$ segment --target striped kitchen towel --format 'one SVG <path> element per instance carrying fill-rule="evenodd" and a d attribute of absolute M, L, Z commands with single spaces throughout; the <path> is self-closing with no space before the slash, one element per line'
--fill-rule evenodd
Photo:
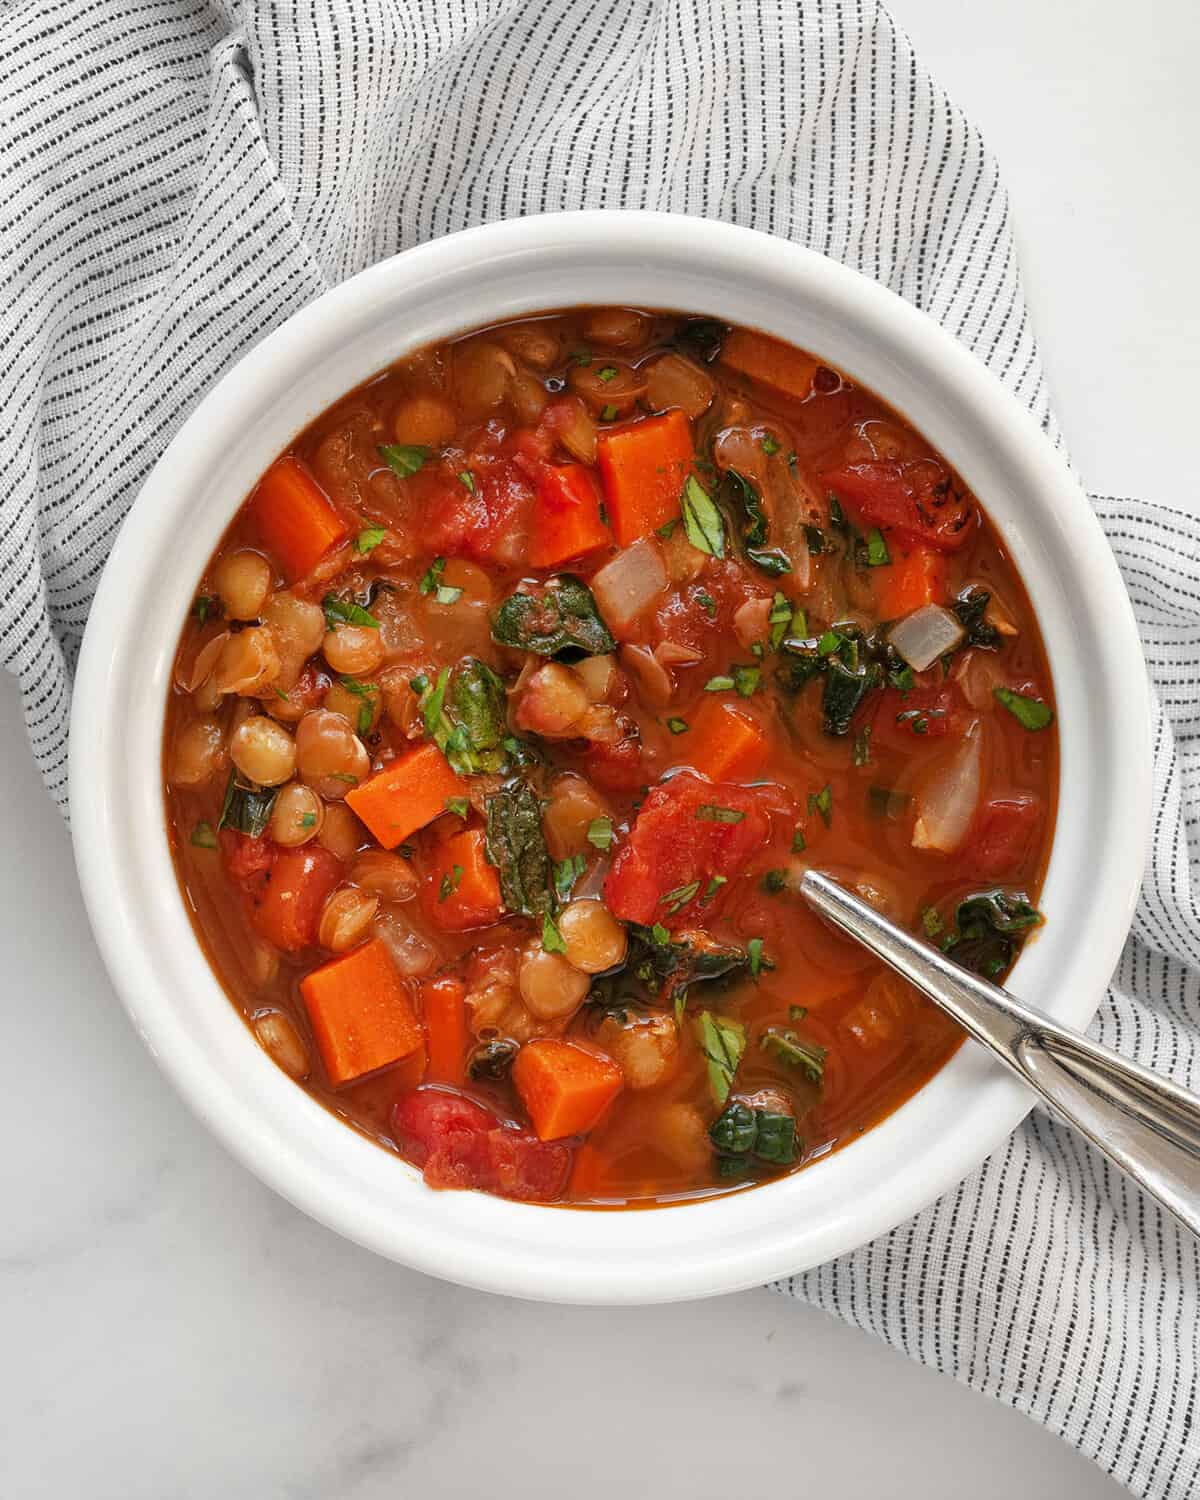
<path fill-rule="evenodd" d="M 119 523 L 156 457 L 204 392 L 254 342 L 322 290 L 380 257 L 471 223 L 546 210 L 607 206 L 675 211 L 733 220 L 800 242 L 863 270 L 932 314 L 977 353 L 1057 437 L 1021 289 L 1003 189 L 981 139 L 928 75 L 888 13 L 869 0 L 64 0 L 5 0 L 0 15 L 0 647 L 21 688 L 32 747 L 51 795 L 65 802 L 70 677 L 95 586 Z M 1193 1423 L 1197 1368 L 1197 1246 L 1066 1129 L 1036 1111 L 1002 1151 L 943 1201 L 862 1251 L 790 1281 L 785 1287 L 1048 1425 L 1141 1496 L 1190 1496 L 1200 1482 L 1200 1438 Z M 1200 824 L 1200 523 L 1162 504 L 1096 497 L 1135 604 L 1155 685 L 1156 819 L 1153 850 L 1134 930 L 1094 1031 L 1108 1043 L 1196 1087 L 1200 1022 L 1200 923 L 1191 886 Z"/>

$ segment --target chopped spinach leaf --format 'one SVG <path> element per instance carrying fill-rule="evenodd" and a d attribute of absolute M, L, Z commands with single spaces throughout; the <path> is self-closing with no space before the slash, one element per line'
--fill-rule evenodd
<path fill-rule="evenodd" d="M 553 869 L 543 833 L 539 799 L 527 782 L 517 780 L 486 798 L 485 857 L 498 869 L 502 897 L 508 911 L 528 916 L 548 916 L 554 906 Z"/>
<path fill-rule="evenodd" d="M 941 947 L 960 965 L 989 979 L 996 979 L 1009 968 L 1029 932 L 1045 920 L 1022 892 L 1010 892 L 998 888 L 968 896 L 956 908 L 956 928 L 941 939 Z"/>
<path fill-rule="evenodd" d="M 761 889 L 768 894 L 775 895 L 780 893 L 786 889 L 788 882 L 788 870 L 781 868 L 774 868 L 765 872 L 760 882 Z"/>
<path fill-rule="evenodd" d="M 987 649 L 995 649 L 1000 643 L 1000 633 L 984 618 L 992 596 L 989 591 L 979 587 L 971 587 L 960 592 L 952 607 L 953 612 L 966 632 L 963 646 Z"/>
<path fill-rule="evenodd" d="M 773 1165 L 791 1165 L 797 1158 L 796 1122 L 793 1116 L 773 1110 L 755 1107 L 749 1100 L 736 1098 L 729 1102 L 708 1132 L 719 1157 L 745 1163 L 748 1158 L 753 1157 Z"/>
<path fill-rule="evenodd" d="M 262 837 L 268 825 L 279 788 L 261 788 L 239 782 L 237 770 L 232 770 L 228 779 L 221 813 L 217 826 L 218 830 L 227 828 L 256 839 Z"/>
<path fill-rule="evenodd" d="M 827 1049 L 814 1043 L 805 1042 L 793 1030 L 776 1026 L 767 1026 L 760 1039 L 760 1046 L 771 1055 L 790 1066 L 801 1069 L 812 1083 L 822 1083 Z"/>
<path fill-rule="evenodd" d="M 591 591 L 577 578 L 566 574 L 552 579 L 537 592 L 515 592 L 502 603 L 493 621 L 492 636 L 499 643 L 545 656 L 574 661 L 589 655 L 604 655 L 616 650 L 616 642 L 601 618 Z"/>
<path fill-rule="evenodd" d="M 768 525 L 765 509 L 754 485 L 746 476 L 734 469 L 728 469 L 725 475 L 723 489 L 730 508 L 742 517 L 741 536 L 747 559 L 762 570 L 775 577 L 792 571 L 790 559 L 780 550 L 767 547 Z"/>
<path fill-rule="evenodd" d="M 470 1054 L 467 1065 L 468 1077 L 478 1081 L 499 1081 L 508 1076 L 520 1046 L 512 1039 L 500 1037 L 480 1044 Z"/>

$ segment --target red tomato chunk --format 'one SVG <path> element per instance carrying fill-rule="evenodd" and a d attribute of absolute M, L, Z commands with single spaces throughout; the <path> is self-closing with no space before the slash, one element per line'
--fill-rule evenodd
<path fill-rule="evenodd" d="M 404 1158 L 422 1170 L 427 1185 L 442 1189 L 476 1188 L 527 1201 L 549 1201 L 561 1195 L 570 1168 L 571 1154 L 567 1147 L 557 1143 L 539 1141 L 535 1135 L 502 1125 L 496 1115 L 463 1095 L 439 1088 L 424 1087 L 404 1095 L 395 1104 L 392 1121 L 395 1140 Z"/>

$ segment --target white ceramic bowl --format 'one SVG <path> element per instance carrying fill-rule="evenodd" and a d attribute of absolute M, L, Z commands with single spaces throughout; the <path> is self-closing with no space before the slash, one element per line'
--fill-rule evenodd
<path fill-rule="evenodd" d="M 450 235 L 373 267 L 309 305 L 256 347 L 199 405 L 157 464 L 118 536 L 92 611 L 77 675 L 71 739 L 71 806 L 78 868 L 93 928 L 112 979 L 146 1045 L 192 1107 L 243 1163 L 300 1208 L 359 1243 L 423 1271 L 479 1288 L 534 1298 L 599 1303 L 668 1301 L 739 1289 L 823 1262 L 886 1231 L 953 1186 L 996 1148 L 1027 1112 L 1031 1098 L 968 1044 L 926 1087 L 873 1131 L 813 1168 L 737 1195 L 650 1212 L 566 1211 L 425 1188 L 415 1170 L 336 1120 L 268 1060 L 220 988 L 195 940 L 176 885 L 165 833 L 159 751 L 172 655 L 199 576 L 225 527 L 264 467 L 325 406 L 403 353 L 470 327 L 560 305 L 608 302 L 687 310 L 761 328 L 817 352 L 895 405 L 953 464 L 982 499 L 1018 564 L 1039 615 L 1054 675 L 1061 740 L 1061 792 L 1055 844 L 1042 899 L 1049 923 L 1011 975 L 1015 993 L 1080 1027 L 1092 1017 L 1128 929 L 1142 868 L 1150 804 L 1149 711 L 1134 620 L 1112 555 L 1084 496 L 1033 420 L 965 348 L 900 298 L 836 263 L 757 232 L 682 216 L 597 212 L 528 218 Z"/>

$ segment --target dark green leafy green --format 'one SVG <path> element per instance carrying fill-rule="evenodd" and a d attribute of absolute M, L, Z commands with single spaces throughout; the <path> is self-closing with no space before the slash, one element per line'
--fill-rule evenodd
<path fill-rule="evenodd" d="M 519 1044 L 511 1039 L 500 1037 L 480 1044 L 470 1054 L 467 1065 L 468 1077 L 478 1081 L 499 1081 L 508 1076 L 519 1049 Z"/>
<path fill-rule="evenodd" d="M 616 650 L 616 642 L 601 618 L 591 591 L 577 578 L 565 573 L 534 590 L 515 592 L 502 603 L 493 621 L 492 636 L 499 643 L 545 656 L 573 661 L 591 655 L 604 655 Z"/>
<path fill-rule="evenodd" d="M 764 1051 L 791 1067 L 801 1069 L 812 1083 L 822 1083 L 827 1049 L 814 1043 L 806 1042 L 792 1029 L 776 1026 L 767 1026 L 760 1039 L 760 1044 Z"/>
<path fill-rule="evenodd" d="M 991 592 L 976 586 L 965 589 L 959 594 L 952 607 L 953 612 L 966 632 L 962 646 L 989 649 L 995 649 L 1000 643 L 1000 634 L 986 619 L 986 612 L 991 599 Z"/>
<path fill-rule="evenodd" d="M 760 495 L 751 480 L 735 469 L 728 469 L 724 476 L 723 491 L 726 502 L 741 519 L 741 537 L 747 560 L 771 576 L 779 576 L 791 572 L 791 561 L 780 549 L 767 547 L 769 526 Z"/>
<path fill-rule="evenodd" d="M 227 828 L 256 839 L 262 837 L 268 825 L 279 788 L 261 788 L 239 781 L 238 771 L 232 770 L 228 779 L 221 813 L 217 826 L 218 830 Z"/>
<path fill-rule="evenodd" d="M 990 979 L 997 978 L 1009 968 L 1029 932 L 1045 920 L 1023 893 L 996 888 L 974 894 L 960 901 L 956 909 L 956 927 L 942 938 L 941 947 L 960 965 Z"/>
<path fill-rule="evenodd" d="M 750 1100 L 734 1097 L 708 1131 L 710 1139 L 719 1156 L 748 1165 L 751 1158 L 773 1165 L 789 1165 L 796 1160 L 798 1149 L 795 1117 L 770 1108 L 756 1107 Z"/>
<path fill-rule="evenodd" d="M 554 907 L 554 872 L 543 834 L 540 801 L 528 783 L 518 779 L 487 797 L 485 848 L 487 859 L 497 868 L 504 905 L 509 911 L 528 916 L 549 916 Z"/>

